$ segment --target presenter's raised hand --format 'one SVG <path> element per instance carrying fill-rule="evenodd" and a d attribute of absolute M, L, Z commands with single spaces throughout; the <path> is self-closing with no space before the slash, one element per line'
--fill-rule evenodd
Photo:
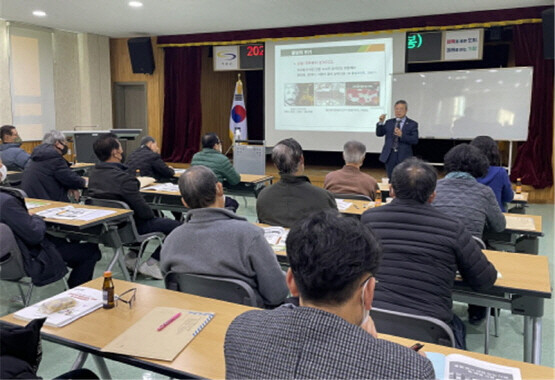
<path fill-rule="evenodd" d="M 379 123 L 382 124 L 383 124 L 385 120 L 386 114 L 381 114 L 383 115 L 380 115 L 379 119 Z"/>

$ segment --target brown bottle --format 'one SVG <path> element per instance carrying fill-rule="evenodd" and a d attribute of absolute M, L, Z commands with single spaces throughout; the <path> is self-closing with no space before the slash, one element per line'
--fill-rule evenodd
<path fill-rule="evenodd" d="M 141 176 L 140 169 L 136 169 L 136 174 L 135 172 L 136 177 L 140 177 Z"/>
<path fill-rule="evenodd" d="M 102 288 L 103 298 L 103 308 L 107 309 L 111 309 L 115 306 L 114 293 L 114 286 L 112 278 L 112 271 L 104 271 L 104 279 Z"/>
<path fill-rule="evenodd" d="M 375 207 L 381 206 L 382 204 L 382 197 L 381 190 L 378 189 L 376 192 L 375 197 Z"/>
<path fill-rule="evenodd" d="M 521 194 L 522 191 L 522 187 L 521 178 L 517 178 L 517 180 L 515 188 L 515 193 L 517 194 Z"/>

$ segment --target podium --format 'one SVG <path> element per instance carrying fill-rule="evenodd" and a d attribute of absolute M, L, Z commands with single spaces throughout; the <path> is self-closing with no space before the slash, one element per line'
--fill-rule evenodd
<path fill-rule="evenodd" d="M 233 165 L 236 171 L 241 174 L 245 174 L 264 175 L 265 173 L 266 160 L 265 153 L 265 140 L 236 140 L 233 149 Z"/>
<path fill-rule="evenodd" d="M 101 134 L 111 133 L 115 134 L 119 140 L 133 140 L 142 133 L 142 129 L 112 129 L 110 130 L 87 130 L 61 131 L 67 137 L 73 137 L 75 158 L 78 162 L 95 163 L 100 162 L 94 153 L 93 144 Z M 122 145 L 126 142 L 122 141 Z"/>

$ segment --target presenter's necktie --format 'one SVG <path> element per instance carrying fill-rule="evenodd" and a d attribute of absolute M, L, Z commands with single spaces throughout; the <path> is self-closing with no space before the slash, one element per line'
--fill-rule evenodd
<path fill-rule="evenodd" d="M 399 136 L 395 135 L 394 136 L 393 143 L 393 147 L 392 147 L 394 152 L 396 152 L 398 151 L 399 143 Z M 400 128 L 400 124 L 401 120 L 397 119 L 396 121 L 395 128 Z"/>

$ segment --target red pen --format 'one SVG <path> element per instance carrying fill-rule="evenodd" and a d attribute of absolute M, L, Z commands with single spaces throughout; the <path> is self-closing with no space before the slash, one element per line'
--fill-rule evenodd
<path fill-rule="evenodd" d="M 177 319 L 181 316 L 181 311 L 173 316 L 168 320 L 159 326 L 157 329 L 158 332 L 162 330 Z"/>

